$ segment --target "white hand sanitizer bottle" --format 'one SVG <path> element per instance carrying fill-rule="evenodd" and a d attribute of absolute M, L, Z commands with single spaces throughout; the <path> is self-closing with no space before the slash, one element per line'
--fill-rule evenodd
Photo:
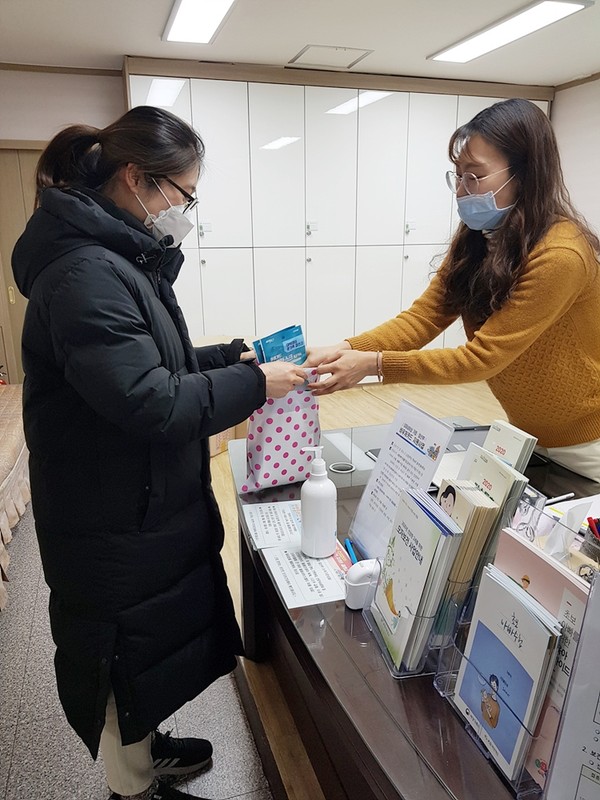
<path fill-rule="evenodd" d="M 310 474 L 301 489 L 301 549 L 304 554 L 313 558 L 323 558 L 331 556 L 336 551 L 337 537 L 337 490 L 335 484 L 327 476 L 326 464 L 322 457 L 322 446 L 304 447 L 302 451 L 314 451 L 315 455 Z"/>

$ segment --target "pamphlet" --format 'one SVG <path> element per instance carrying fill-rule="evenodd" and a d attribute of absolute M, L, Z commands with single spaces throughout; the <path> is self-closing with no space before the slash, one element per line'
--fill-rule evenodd
<path fill-rule="evenodd" d="M 367 558 L 383 558 L 387 548 L 401 491 L 408 488 L 425 490 L 429 487 L 441 456 L 445 451 L 453 432 L 453 428 L 405 400 L 400 404 L 359 503 L 356 513 L 350 527 L 350 537 L 354 539 Z"/>

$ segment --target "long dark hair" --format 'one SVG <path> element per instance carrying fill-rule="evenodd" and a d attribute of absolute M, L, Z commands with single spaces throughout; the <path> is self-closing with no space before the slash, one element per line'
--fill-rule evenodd
<path fill-rule="evenodd" d="M 510 171 L 517 189 L 516 202 L 499 228 L 489 237 L 462 224 L 457 229 L 440 274 L 445 286 L 445 307 L 448 312 L 460 314 L 476 328 L 506 302 L 517 283 L 532 250 L 557 220 L 566 219 L 575 223 L 594 251 L 600 252 L 600 241 L 573 206 L 564 182 L 556 139 L 548 117 L 534 104 L 524 99 L 510 99 L 495 104 L 481 111 L 470 121 L 456 130 L 449 142 L 449 158 L 456 164 L 461 153 L 467 154 L 471 137 L 478 135 L 502 152 L 508 161 Z"/>
<path fill-rule="evenodd" d="M 43 189 L 50 187 L 99 189 L 110 180 L 122 165 L 133 162 L 147 176 L 177 175 L 202 164 L 205 149 L 201 138 L 187 123 L 166 110 L 150 106 L 137 106 L 103 129 L 82 125 L 73 125 L 64 129 L 51 140 L 38 161 L 36 173 L 36 204 Z"/>

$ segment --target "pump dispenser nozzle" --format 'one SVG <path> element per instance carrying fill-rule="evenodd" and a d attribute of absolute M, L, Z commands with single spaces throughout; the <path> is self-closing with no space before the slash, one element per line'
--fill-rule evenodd
<path fill-rule="evenodd" d="M 318 446 L 309 446 L 301 448 L 300 452 L 313 451 L 315 455 L 311 468 L 310 475 L 321 476 L 327 474 L 326 464 L 322 457 L 323 445 Z"/>

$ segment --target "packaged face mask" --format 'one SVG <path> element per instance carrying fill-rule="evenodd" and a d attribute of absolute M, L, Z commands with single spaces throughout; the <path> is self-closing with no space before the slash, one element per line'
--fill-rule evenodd
<path fill-rule="evenodd" d="M 267 363 L 278 360 L 301 364 L 306 360 L 306 352 L 304 336 L 301 325 L 294 325 L 283 329 L 253 342 L 253 347 L 256 354 L 258 363 Z"/>

